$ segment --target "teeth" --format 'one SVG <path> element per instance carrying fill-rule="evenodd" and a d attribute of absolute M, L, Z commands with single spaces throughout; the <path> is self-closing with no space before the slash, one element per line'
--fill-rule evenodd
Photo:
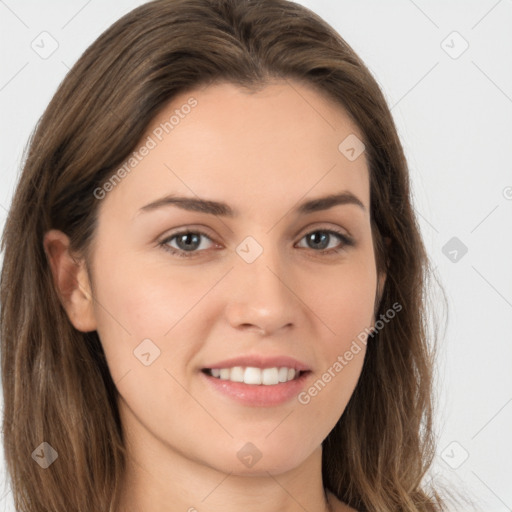
<path fill-rule="evenodd" d="M 245 369 L 244 376 L 244 383 L 248 384 L 257 385 L 261 384 L 262 382 L 262 371 L 258 368 L 248 367 Z"/>
<path fill-rule="evenodd" d="M 234 382 L 244 382 L 244 369 L 241 367 L 233 367 L 231 370 L 230 374 L 228 374 L 228 379 L 233 381 Z"/>
<path fill-rule="evenodd" d="M 279 383 L 278 374 L 279 371 L 278 368 L 266 368 L 268 369 L 263 369 L 262 373 L 261 371 L 262 377 L 262 383 L 265 385 L 274 385 Z"/>
<path fill-rule="evenodd" d="M 279 382 L 287 382 L 288 378 L 288 368 L 284 367 L 280 368 L 279 367 L 278 376 Z"/>
<path fill-rule="evenodd" d="M 294 368 L 280 367 L 267 368 L 263 369 L 252 367 L 232 367 L 234 368 L 212 369 L 208 371 L 212 376 L 221 380 L 229 380 L 233 382 L 243 382 L 250 385 L 274 385 L 292 380 L 299 376 L 300 372 L 295 370 Z"/>

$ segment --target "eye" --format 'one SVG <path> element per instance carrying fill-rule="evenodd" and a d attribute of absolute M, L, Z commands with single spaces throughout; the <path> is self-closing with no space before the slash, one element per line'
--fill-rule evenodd
<path fill-rule="evenodd" d="M 311 248 L 318 252 L 329 254 L 338 252 L 346 246 L 353 246 L 354 244 L 352 239 L 343 233 L 332 229 L 317 229 L 319 230 L 312 231 L 306 234 L 301 240 L 306 240 L 307 247 Z M 332 245 L 333 239 L 334 238 L 338 240 L 338 244 Z"/>
<path fill-rule="evenodd" d="M 185 230 L 174 234 L 162 241 L 159 245 L 172 254 L 182 257 L 192 257 L 199 249 L 204 250 L 205 248 L 201 238 L 203 237 L 212 242 L 211 238 L 203 232 L 197 231 L 189 231 Z M 177 246 L 170 245 L 175 241 Z"/>

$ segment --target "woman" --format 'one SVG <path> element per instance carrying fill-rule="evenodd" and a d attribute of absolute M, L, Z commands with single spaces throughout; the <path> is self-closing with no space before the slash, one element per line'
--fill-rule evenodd
<path fill-rule="evenodd" d="M 428 262 L 411 204 L 406 162 L 390 112 L 375 80 L 356 54 L 333 29 L 308 9 L 284 0 L 158 0 L 140 6 L 114 24 L 92 44 L 65 78 L 35 130 L 3 235 L 4 262 L 1 285 L 4 449 L 18 511 L 167 511 L 182 510 L 435 511 L 444 509 L 439 493 L 422 485 L 434 452 L 432 425 L 432 352 L 425 326 L 424 291 Z"/>

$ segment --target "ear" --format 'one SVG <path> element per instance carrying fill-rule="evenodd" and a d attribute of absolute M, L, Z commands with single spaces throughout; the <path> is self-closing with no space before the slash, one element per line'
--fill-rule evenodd
<path fill-rule="evenodd" d="M 94 314 L 90 280 L 84 261 L 76 259 L 70 252 L 70 238 L 61 231 L 53 229 L 45 233 L 43 244 L 52 273 L 55 287 L 60 300 L 71 322 L 76 329 L 83 332 L 96 331 L 96 320 Z"/>
<path fill-rule="evenodd" d="M 379 273 L 377 281 L 376 299 L 375 304 L 375 315 L 378 310 L 380 305 L 387 277 L 387 272 L 383 271 Z M 387 252 L 391 243 L 391 239 L 388 237 L 384 237 L 383 239 L 386 245 L 386 252 Z"/>

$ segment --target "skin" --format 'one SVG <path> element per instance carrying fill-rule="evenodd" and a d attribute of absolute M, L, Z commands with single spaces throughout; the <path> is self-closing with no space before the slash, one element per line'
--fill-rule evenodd
<path fill-rule="evenodd" d="M 307 389 L 347 350 L 359 333 L 373 326 L 377 284 L 384 285 L 385 275 L 377 276 L 369 213 L 369 175 L 365 154 L 351 162 L 337 148 L 349 134 L 363 135 L 341 107 L 307 86 L 281 80 L 253 94 L 226 82 L 190 91 L 174 98 L 150 125 L 140 144 L 192 96 L 199 102 L 101 202 L 89 276 L 84 261 L 70 255 L 67 236 L 55 229 L 46 234 L 44 242 L 59 293 L 72 324 L 80 331 L 98 331 L 119 396 L 119 406 L 130 456 L 119 511 L 297 511 L 352 510 L 323 489 L 321 473 L 322 442 L 343 413 L 361 372 L 366 346 L 305 406 L 295 398 L 275 407 L 244 406 L 210 388 L 200 370 L 226 358 L 248 354 L 289 355 L 307 363 L 312 370 L 303 389 Z M 225 202 L 241 213 L 232 218 L 181 209 L 173 204 L 141 214 L 139 208 L 169 193 Z M 365 209 L 350 203 L 301 216 L 293 211 L 299 202 L 347 190 L 359 198 Z M 184 228 L 206 232 L 192 258 L 171 255 L 159 243 Z M 346 247 L 334 234 L 327 239 L 327 250 L 308 243 L 307 233 L 336 229 L 353 238 L 355 245 Z M 248 235 L 261 245 L 263 253 L 249 265 L 235 250 Z M 133 352 L 148 337 L 160 349 L 160 356 L 146 367 Z M 262 458 L 249 469 L 239 460 L 236 453 L 249 441 L 258 448 Z M 183 249 L 176 237 L 167 244 Z M 340 248 L 338 253 L 325 254 L 330 248 Z"/>

